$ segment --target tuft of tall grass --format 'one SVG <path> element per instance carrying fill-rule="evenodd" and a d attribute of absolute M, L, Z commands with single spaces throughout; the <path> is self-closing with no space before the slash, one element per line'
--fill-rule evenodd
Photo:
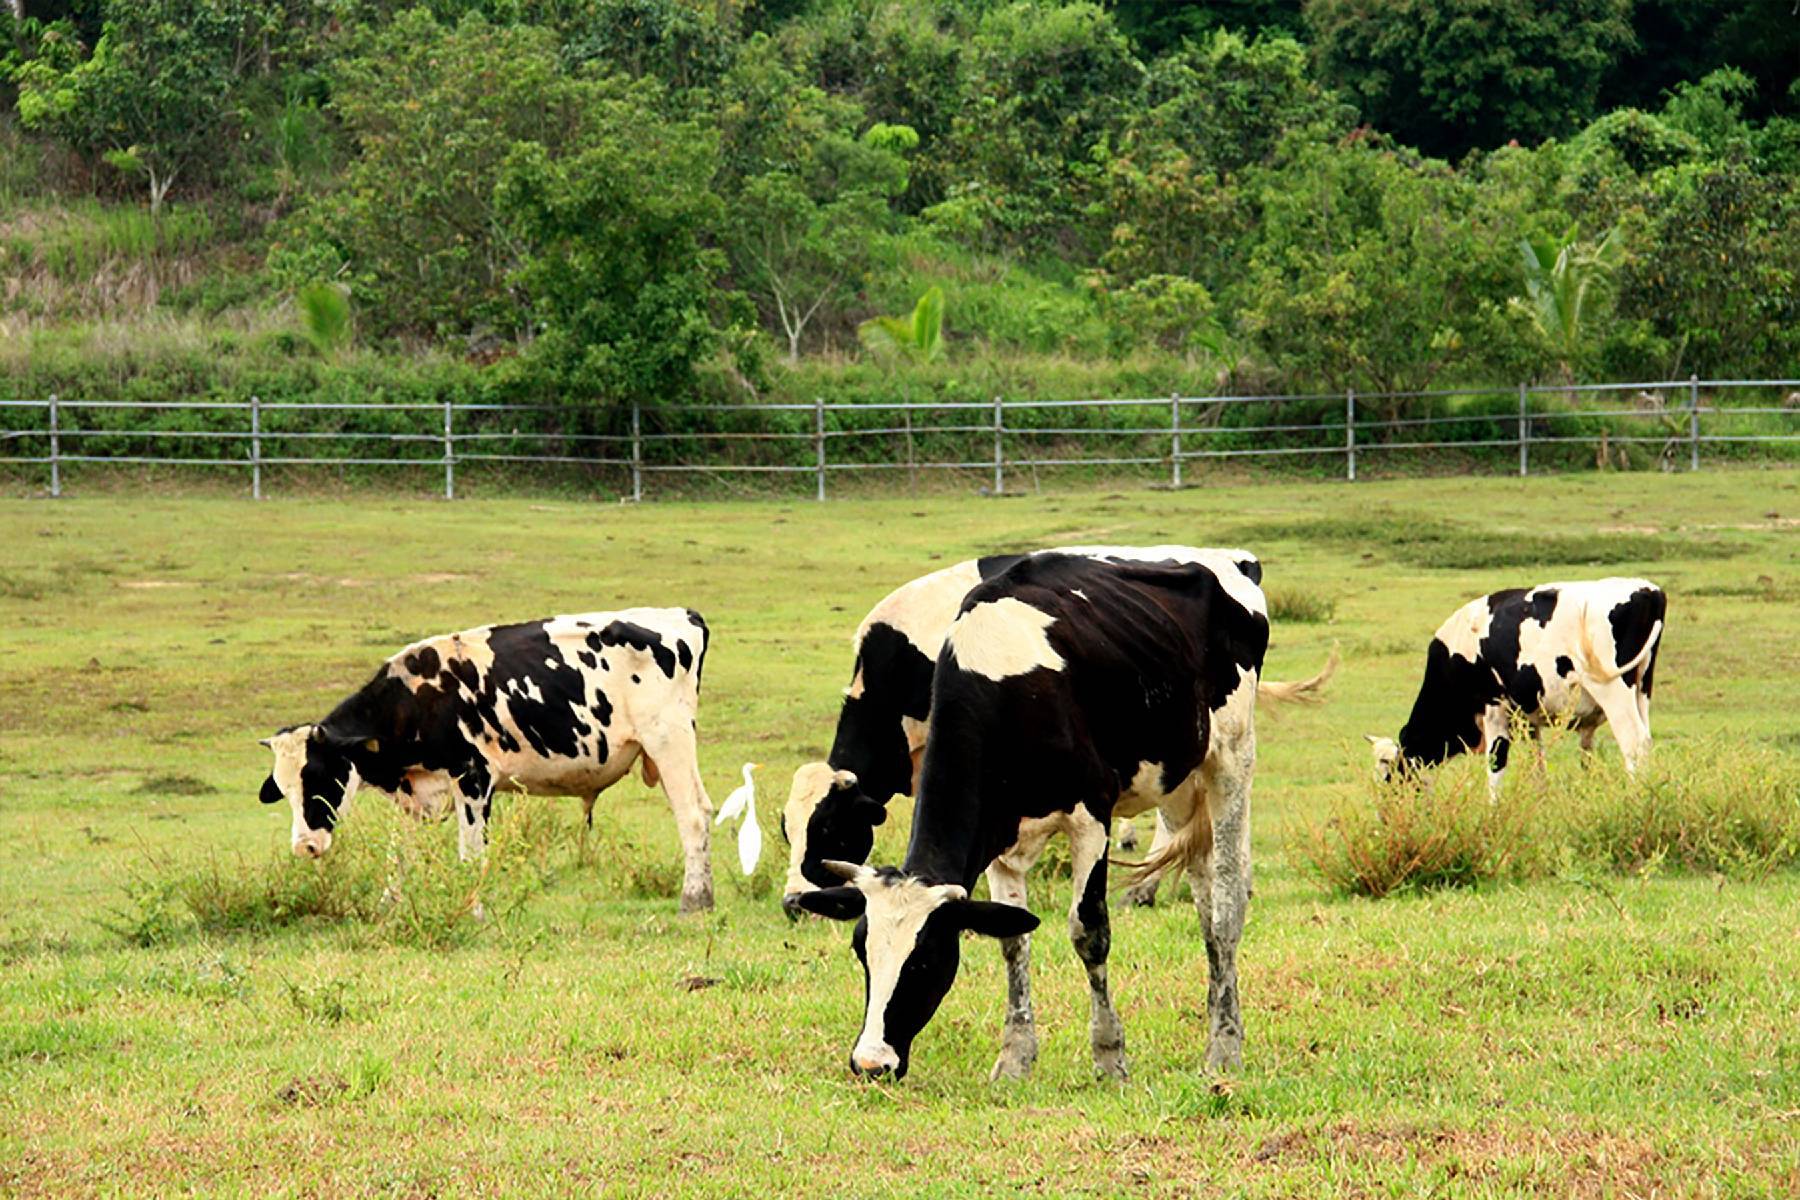
<path fill-rule="evenodd" d="M 1594 762 L 1587 770 L 1561 771 L 1552 776 L 1547 790 L 1564 826 L 1563 841 L 1577 858 L 1625 872 L 1643 872 L 1664 866 L 1755 879 L 1800 860 L 1800 759 L 1774 750 L 1711 739 L 1656 748 L 1650 764 L 1632 780 L 1615 758 Z"/>
<path fill-rule="evenodd" d="M 282 848 L 261 857 L 212 858 L 171 878 L 172 892 L 201 931 L 208 933 L 257 932 L 306 923 L 363 925 L 391 941 L 434 948 L 464 943 L 509 917 L 572 863 L 577 838 L 565 806 L 534 798 L 502 796 L 489 829 L 487 854 L 476 863 L 458 861 L 455 834 L 443 825 L 413 820 L 376 795 L 356 803 L 340 826 L 330 854 L 320 860 L 299 859 Z"/>
<path fill-rule="evenodd" d="M 1528 797 L 1509 797 L 1501 803 L 1492 802 L 1479 758 L 1453 762 L 1434 772 L 1383 782 L 1371 777 L 1356 796 L 1335 802 L 1324 823 L 1304 819 L 1290 834 L 1290 850 L 1312 867 L 1334 891 L 1377 898 L 1401 892 L 1473 886 L 1486 882 L 1539 874 L 1551 860 L 1542 837 L 1541 806 Z"/>
<path fill-rule="evenodd" d="M 1551 875 L 1575 863 L 1634 874 L 1669 867 L 1755 879 L 1800 861 L 1800 758 L 1774 750 L 1714 740 L 1661 746 L 1634 778 L 1615 757 L 1602 751 L 1583 761 L 1558 751 L 1564 738 L 1553 730 L 1546 738 L 1546 765 L 1540 768 L 1522 730 L 1515 730 L 1512 759 L 1500 797 L 1490 800 L 1483 757 L 1470 755 L 1418 776 L 1385 783 L 1371 779 L 1356 797 L 1336 802 L 1323 823 L 1304 819 L 1289 835 L 1289 850 L 1339 893 L 1380 897 L 1394 893 Z"/>
<path fill-rule="evenodd" d="M 1337 597 L 1322 592 L 1302 587 L 1285 585 L 1264 588 L 1270 619 L 1276 622 L 1305 623 L 1328 623 L 1336 615 Z"/>

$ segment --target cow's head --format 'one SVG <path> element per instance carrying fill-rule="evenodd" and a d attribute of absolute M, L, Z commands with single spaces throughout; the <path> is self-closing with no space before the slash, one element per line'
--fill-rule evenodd
<path fill-rule="evenodd" d="M 854 773 L 834 769 L 824 762 L 812 762 L 797 769 L 781 819 L 781 830 L 791 849 L 783 906 L 791 916 L 797 912 L 797 898 L 800 894 L 841 882 L 823 864 L 828 860 L 865 863 L 873 847 L 875 827 L 886 821 L 886 807 L 867 796 L 861 789 Z"/>
<path fill-rule="evenodd" d="M 260 798 L 267 805 L 287 800 L 291 811 L 291 844 L 294 854 L 317 859 L 330 849 L 335 825 L 347 809 L 360 781 L 350 753 L 360 741 L 339 736 L 318 725 L 301 725 L 281 731 L 260 743 L 272 749 L 275 761 L 271 774 L 262 786 Z"/>
<path fill-rule="evenodd" d="M 800 894 L 798 906 L 828 918 L 857 921 L 852 944 L 865 972 L 865 1018 L 849 1060 L 853 1074 L 875 1078 L 891 1073 L 898 1079 L 908 1072 L 911 1042 L 934 1015 L 953 982 L 959 965 L 961 933 L 972 932 L 1000 938 L 1024 935 L 1040 924 L 1037 917 L 1024 908 L 995 902 L 971 900 L 958 884 L 928 884 L 894 870 L 833 861 L 826 868 L 848 883 Z"/>
<path fill-rule="evenodd" d="M 1394 739 L 1378 735 L 1364 734 L 1365 739 L 1370 743 L 1375 775 L 1382 782 L 1389 782 L 1402 766 L 1402 754 L 1400 746 Z"/>

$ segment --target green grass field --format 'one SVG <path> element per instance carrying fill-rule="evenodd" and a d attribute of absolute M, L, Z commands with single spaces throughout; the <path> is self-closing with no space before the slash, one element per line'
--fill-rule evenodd
<path fill-rule="evenodd" d="M 1653 719 L 1659 748 L 1715 738 L 1800 757 L 1800 471 L 1275 486 L 1017 498 L 614 506 L 516 501 L 130 499 L 0 502 L 0 1194 L 720 1195 L 1795 1196 L 1800 1184 L 1800 878 L 1567 873 L 1539 882 L 1366 901 L 1337 898 L 1288 849 L 1291 830 L 1365 787 L 1364 731 L 1394 732 L 1408 711 L 1429 633 L 1464 598 L 1499 586 L 1614 573 L 1648 574 L 1671 595 Z M 1122 1086 L 1091 1077 L 1084 977 L 1064 935 L 1065 880 L 1034 880 L 1040 1063 L 1025 1086 L 989 1085 L 1004 1000 L 998 949 L 971 944 L 960 979 L 897 1086 L 860 1086 L 844 1065 L 861 1014 L 861 981 L 842 926 L 784 921 L 769 885 L 780 864 L 741 881 L 728 838 L 716 840 L 717 912 L 684 920 L 643 881 L 679 857 L 665 803 L 633 778 L 602 797 L 590 862 L 568 853 L 530 905 L 450 949 L 418 949 L 363 924 L 307 921 L 264 933 L 209 933 L 176 914 L 136 945 L 107 927 L 143 917 L 142 885 L 206 861 L 254 875 L 286 844 L 288 812 L 256 803 L 269 758 L 255 739 L 326 710 L 408 639 L 488 621 L 655 602 L 699 607 L 715 630 L 701 713 L 703 766 L 717 804 L 747 758 L 766 762 L 758 799 L 771 846 L 789 771 L 827 745 L 855 622 L 892 585 L 972 554 L 1043 544 L 1108 541 L 1247 545 L 1264 557 L 1267 585 L 1329 620 L 1276 626 L 1268 676 L 1309 675 L 1337 642 L 1345 659 L 1328 705 L 1262 721 L 1255 815 L 1256 893 L 1241 955 L 1247 1065 L 1224 1082 L 1204 1075 L 1204 951 L 1190 904 L 1114 912 L 1112 978 L 1134 1073 Z M 897 859 L 909 820 L 899 802 L 876 856 Z M 1566 743 L 1551 753 L 1551 773 L 1581 770 Z"/>

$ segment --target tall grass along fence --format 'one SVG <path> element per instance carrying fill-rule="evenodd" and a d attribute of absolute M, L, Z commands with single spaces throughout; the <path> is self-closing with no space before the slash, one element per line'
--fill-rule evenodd
<path fill-rule="evenodd" d="M 680 404 L 602 407 L 463 403 L 327 403 L 242 401 L 138 402 L 58 397 L 0 400 L 0 470 L 16 479 L 38 477 L 58 497 L 72 472 L 95 467 L 219 468 L 240 473 L 257 499 L 274 477 L 324 470 L 354 476 L 404 469 L 454 499 L 459 469 L 511 478 L 549 471 L 568 473 L 637 501 L 653 490 L 688 492 L 678 481 L 768 480 L 819 499 L 860 479 L 865 490 L 886 491 L 946 477 L 996 493 L 1037 488 L 1067 474 L 1188 486 L 1230 466 L 1347 478 L 1441 470 L 1698 469 L 1705 459 L 1800 461 L 1800 380 L 1689 380 L 1685 381 L 1372 393 L 1055 400 L 993 398 L 990 402 Z"/>

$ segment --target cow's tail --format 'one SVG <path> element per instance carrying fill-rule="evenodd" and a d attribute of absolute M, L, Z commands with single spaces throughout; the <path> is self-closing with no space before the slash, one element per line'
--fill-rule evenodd
<path fill-rule="evenodd" d="M 1189 818 L 1180 828 L 1173 831 L 1165 844 L 1152 850 L 1142 861 L 1134 862 L 1112 859 L 1111 864 L 1123 869 L 1126 885 L 1132 886 L 1160 877 L 1173 867 L 1185 871 L 1189 864 L 1206 856 L 1212 847 L 1212 820 L 1203 796 L 1197 798 Z"/>
<path fill-rule="evenodd" d="M 1643 647 L 1631 660 L 1615 667 L 1605 665 L 1604 660 L 1593 644 L 1586 612 L 1579 625 L 1581 647 L 1589 672 L 1601 682 L 1610 682 L 1640 667 L 1652 658 L 1663 628 L 1663 620 L 1657 619 L 1654 623 Z"/>
<path fill-rule="evenodd" d="M 1339 648 L 1334 644 L 1327 661 L 1320 672 L 1309 678 L 1295 681 L 1279 681 L 1259 680 L 1256 696 L 1258 703 L 1272 708 L 1290 703 L 1315 704 L 1322 702 L 1326 685 L 1333 676 L 1340 663 Z"/>

